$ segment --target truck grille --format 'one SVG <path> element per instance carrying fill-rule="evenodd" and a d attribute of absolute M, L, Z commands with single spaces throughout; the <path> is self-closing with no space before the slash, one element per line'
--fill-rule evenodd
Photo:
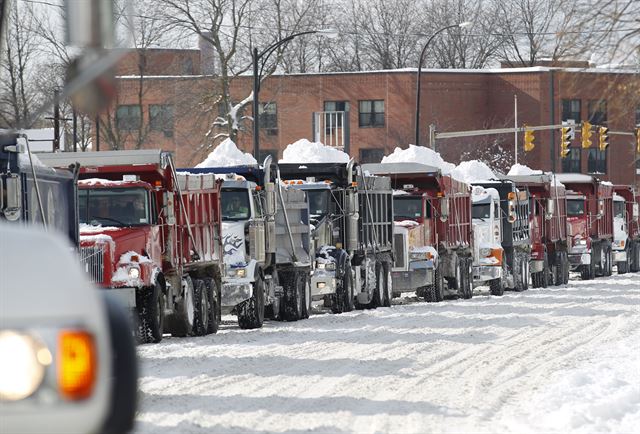
<path fill-rule="evenodd" d="M 405 253 L 404 238 L 402 234 L 394 234 L 394 243 L 395 263 L 395 267 L 400 268 L 405 266 Z"/>
<path fill-rule="evenodd" d="M 99 283 L 103 282 L 104 270 L 104 257 L 105 245 L 93 245 L 95 246 L 81 247 L 80 250 L 80 258 L 82 266 L 88 274 L 92 282 Z"/>

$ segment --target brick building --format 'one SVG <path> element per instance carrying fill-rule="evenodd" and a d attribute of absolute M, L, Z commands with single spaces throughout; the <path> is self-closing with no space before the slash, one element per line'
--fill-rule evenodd
<path fill-rule="evenodd" d="M 514 126 L 514 94 L 518 101 L 518 123 L 532 126 L 556 124 L 572 118 L 577 124 L 585 120 L 610 127 L 610 131 L 631 132 L 640 122 L 640 73 L 629 70 L 612 71 L 573 66 L 482 70 L 424 70 L 422 80 L 421 113 L 421 145 L 429 144 L 429 125 L 433 124 L 441 132 L 510 127 Z M 378 161 L 397 146 L 405 147 L 414 141 L 415 69 L 367 72 L 275 75 L 263 81 L 261 95 L 261 151 L 281 157 L 283 148 L 302 137 L 341 147 L 361 161 Z M 135 53 L 122 60 L 118 73 L 119 94 L 111 118 L 104 116 L 100 133 L 103 150 L 112 147 L 158 147 L 173 151 L 180 166 L 190 166 L 204 159 L 217 131 L 210 127 L 219 112 L 217 92 L 219 84 L 215 75 L 202 75 L 200 50 L 149 50 L 143 60 L 147 68 L 142 79 L 136 69 L 140 61 Z M 535 149 L 525 155 L 522 150 L 522 133 L 519 138 L 519 161 L 533 168 L 563 172 L 600 173 L 601 177 L 616 183 L 638 183 L 640 176 L 633 137 L 611 134 L 607 151 L 597 151 L 597 134 L 593 135 L 594 146 L 590 149 L 579 149 L 580 135 L 576 135 L 569 158 L 559 159 L 559 130 L 535 132 Z M 492 161 L 497 168 L 505 168 L 513 163 L 514 133 L 501 135 L 438 140 L 435 145 L 445 160 L 457 163 L 462 159 L 479 158 Z M 238 102 L 250 94 L 252 82 L 250 75 L 233 79 L 232 94 Z M 239 148 L 252 152 L 251 120 L 245 119 L 238 140 Z M 244 114 L 251 116 L 250 104 Z"/>

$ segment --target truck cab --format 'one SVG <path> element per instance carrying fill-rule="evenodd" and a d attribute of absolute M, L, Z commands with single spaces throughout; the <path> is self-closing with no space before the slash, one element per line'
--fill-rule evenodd
<path fill-rule="evenodd" d="M 617 265 L 618 273 L 623 274 L 629 271 L 629 261 L 630 257 L 627 250 L 629 243 L 629 228 L 627 224 L 627 214 L 625 198 L 618 194 L 613 194 L 613 216 L 614 230 L 612 247 L 613 257 L 613 262 Z"/>
<path fill-rule="evenodd" d="M 481 186 L 475 186 L 472 190 L 472 214 L 474 242 L 473 259 L 473 272 L 474 286 L 489 285 L 492 291 L 499 294 L 503 285 L 501 281 L 504 277 L 503 265 L 504 251 L 501 244 L 502 236 L 502 231 L 500 205 L 500 197 L 498 191 L 493 188 L 485 188 Z"/>

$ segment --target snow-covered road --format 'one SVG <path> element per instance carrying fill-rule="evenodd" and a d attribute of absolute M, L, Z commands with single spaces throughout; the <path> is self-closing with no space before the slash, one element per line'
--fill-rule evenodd
<path fill-rule="evenodd" d="M 477 293 L 472 300 L 453 300 L 436 304 L 416 302 L 370 311 L 358 311 L 341 315 L 320 314 L 298 323 L 269 323 L 261 330 L 241 331 L 230 320 L 217 335 L 186 339 L 165 339 L 162 343 L 138 347 L 142 365 L 141 400 L 137 431 L 147 433 L 210 432 L 529 432 L 633 432 L 640 423 L 640 273 L 584 282 L 573 279 L 567 287 L 534 290 L 497 297 Z"/>

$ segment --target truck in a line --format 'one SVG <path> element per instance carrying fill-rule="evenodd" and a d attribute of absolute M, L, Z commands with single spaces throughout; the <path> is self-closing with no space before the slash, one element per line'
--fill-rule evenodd
<path fill-rule="evenodd" d="M 255 165 L 178 169 L 189 173 L 216 176 L 223 180 L 221 193 L 222 209 L 222 231 L 225 265 L 226 269 L 223 279 L 221 304 L 224 312 L 236 313 L 240 327 L 246 329 L 262 327 L 265 316 L 290 321 L 308 318 L 311 310 L 310 282 L 312 270 L 308 202 L 304 193 L 280 183 L 277 166 L 269 155 L 261 166 Z"/>
<path fill-rule="evenodd" d="M 474 236 L 474 286 L 488 284 L 492 295 L 503 295 L 505 289 L 520 291 L 527 290 L 529 282 L 529 266 L 531 247 L 529 212 L 529 196 L 527 190 L 519 190 L 513 181 L 502 179 L 497 179 L 473 183 L 472 207 Z"/>
<path fill-rule="evenodd" d="M 394 295 L 398 296 L 403 292 L 413 292 L 431 302 L 442 301 L 445 296 L 457 296 L 467 299 L 472 297 L 472 258 L 471 197 L 470 188 L 467 184 L 445 175 L 437 168 L 417 163 L 382 163 L 363 165 L 364 170 L 377 175 L 390 177 L 394 193 L 393 199 L 394 209 L 394 243 L 395 261 L 392 273 Z"/>
<path fill-rule="evenodd" d="M 315 247 L 315 269 L 311 282 L 311 295 L 313 300 L 322 300 L 336 314 L 354 309 L 373 308 L 391 305 L 393 286 L 392 277 L 393 255 L 393 205 L 391 184 L 389 177 L 375 176 L 367 173 L 352 159 L 346 163 L 315 163 L 303 164 L 293 163 L 279 164 L 281 176 L 290 186 L 306 192 L 309 198 L 310 212 L 314 227 L 312 234 Z"/>
<path fill-rule="evenodd" d="M 81 166 L 78 184 L 80 231 L 80 250 L 82 263 L 92 279 L 100 286 L 118 295 L 124 304 L 137 312 L 139 339 L 143 342 L 159 342 L 165 332 L 175 336 L 202 335 L 216 332 L 220 319 L 220 299 L 221 275 L 223 271 L 221 234 L 220 183 L 214 177 L 176 173 L 170 153 L 158 150 L 136 150 L 138 151 L 72 152 L 40 155 L 41 161 L 52 167 L 64 167 L 77 161 Z"/>
<path fill-rule="evenodd" d="M 569 247 L 568 255 L 571 269 L 575 271 L 579 271 L 583 280 L 592 279 L 597 276 L 611 276 L 613 260 L 612 247 L 614 229 L 613 220 L 613 185 L 590 175 L 580 174 L 557 174 L 557 179 L 567 188 L 567 216 Z"/>
<path fill-rule="evenodd" d="M 566 205 L 566 191 L 565 186 L 558 182 L 553 174 L 533 174 L 531 175 L 510 175 L 505 178 L 516 183 L 517 188 L 528 191 L 530 199 L 530 223 L 531 257 L 529 264 L 532 286 L 545 288 L 549 285 L 559 285 L 568 283 L 569 277 L 569 265 L 567 244 Z"/>
<path fill-rule="evenodd" d="M 633 187 L 625 185 L 614 185 L 614 223 L 613 260 L 617 265 L 618 274 L 640 271 L 640 212 L 638 203 L 640 195 Z"/>

